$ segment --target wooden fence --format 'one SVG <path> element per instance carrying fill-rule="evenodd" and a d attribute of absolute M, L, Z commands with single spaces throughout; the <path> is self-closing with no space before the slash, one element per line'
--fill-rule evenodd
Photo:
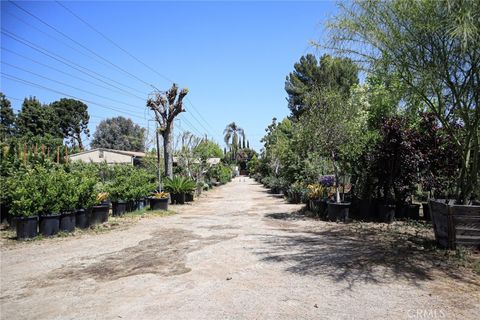
<path fill-rule="evenodd" d="M 429 203 L 436 240 L 443 248 L 454 249 L 459 245 L 480 247 L 480 206 L 464 205 L 452 205 L 437 201 L 430 201 Z"/>

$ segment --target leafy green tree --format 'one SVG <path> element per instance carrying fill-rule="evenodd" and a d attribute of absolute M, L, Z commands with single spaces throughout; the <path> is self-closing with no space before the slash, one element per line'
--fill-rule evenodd
<path fill-rule="evenodd" d="M 458 172 L 456 198 L 465 204 L 475 190 L 479 188 L 480 152 L 480 109 L 478 105 L 480 97 L 480 49 L 480 2 L 473 0 L 458 1 L 450 0 L 439 0 L 418 1 L 414 0 L 368 1 L 355 0 L 351 3 L 342 5 L 340 13 L 330 24 L 332 39 L 331 46 L 339 53 L 364 62 L 364 66 L 373 70 L 379 65 L 384 66 L 390 73 L 395 73 L 408 89 L 406 94 L 418 97 L 436 117 L 454 142 L 461 148 L 461 165 Z"/>
<path fill-rule="evenodd" d="M 239 127 L 235 122 L 231 122 L 233 123 L 228 124 L 224 130 L 224 140 L 228 147 L 229 146 L 231 150 L 236 150 L 240 148 L 239 138 L 241 138 L 245 139 L 245 133 L 243 129 L 244 128 Z"/>
<path fill-rule="evenodd" d="M 285 84 L 285 89 L 288 95 L 288 105 L 293 115 L 297 117 L 301 115 L 307 106 L 307 100 L 312 93 L 317 90 L 326 88 L 333 89 L 348 95 L 351 85 L 358 83 L 358 67 L 349 59 L 341 58 L 324 55 L 318 61 L 314 55 L 309 54 L 300 58 L 299 62 L 295 63 L 294 67 L 294 71 L 287 76 Z"/>
<path fill-rule="evenodd" d="M 121 116 L 104 120 L 99 123 L 93 136 L 93 140 L 91 144 L 91 148 L 104 148 L 129 151 L 144 151 L 145 135 L 145 129 L 135 123 L 130 119 Z"/>
<path fill-rule="evenodd" d="M 304 149 L 330 159 L 333 169 L 337 186 L 340 184 L 341 177 L 345 177 L 351 171 L 349 158 L 362 150 L 360 141 L 358 140 L 365 128 L 366 118 L 360 104 L 354 102 L 341 91 L 334 89 L 324 89 L 326 90 L 314 92 L 307 101 L 308 109 L 299 119 L 298 129 L 303 140 L 302 146 L 308 146 Z M 336 188 L 337 194 L 337 202 L 340 202 L 340 197 L 339 188 Z"/>
<path fill-rule="evenodd" d="M 49 135 L 53 137 L 62 137 L 63 135 L 58 128 L 58 123 L 54 113 L 53 114 L 52 109 L 45 105 L 43 105 L 34 97 L 24 98 L 21 110 L 18 115 L 17 120 L 17 127 L 20 135 L 29 137 L 36 136 L 44 136 Z"/>
<path fill-rule="evenodd" d="M 234 122 L 233 122 L 229 124 L 228 124 L 224 130 L 224 140 L 226 144 L 229 147 L 231 155 L 230 153 L 230 157 L 233 161 L 236 157 L 237 152 L 241 147 L 240 139 L 243 138 L 244 141 L 245 139 L 245 134 L 244 129 L 240 127 Z"/>
<path fill-rule="evenodd" d="M 281 175 L 284 176 L 292 183 L 295 179 L 290 171 L 290 170 L 294 168 L 293 162 L 296 162 L 297 157 L 293 152 L 293 144 L 292 140 L 294 132 L 293 122 L 287 118 L 283 119 L 279 124 L 276 118 L 273 118 L 271 124 L 267 127 L 265 136 L 261 140 L 264 144 L 264 148 L 262 154 L 263 161 L 268 165 L 271 174 L 277 176 Z"/>
<path fill-rule="evenodd" d="M 218 144 L 210 140 L 203 139 L 193 150 L 194 154 L 204 160 L 215 157 L 220 158 L 224 155 L 223 154 L 222 150 Z"/>
<path fill-rule="evenodd" d="M 65 139 L 69 139 L 73 145 L 77 145 L 80 149 L 84 148 L 82 141 L 82 134 L 85 134 L 88 138 L 89 134 L 88 123 L 89 121 L 88 106 L 80 101 L 72 99 L 63 98 L 58 101 L 53 102 L 50 106 L 53 110 L 52 111 L 55 115 L 59 127 Z"/>
<path fill-rule="evenodd" d="M 5 141 L 9 138 L 13 137 L 15 133 L 15 122 L 16 118 L 10 102 L 3 93 L 0 92 L 0 140 Z"/>

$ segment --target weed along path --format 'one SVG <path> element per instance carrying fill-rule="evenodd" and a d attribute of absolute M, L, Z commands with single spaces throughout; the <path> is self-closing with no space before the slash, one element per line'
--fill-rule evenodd
<path fill-rule="evenodd" d="M 303 206 L 288 204 L 282 199 L 267 193 L 265 189 L 250 179 L 242 177 L 212 191 L 191 205 L 173 208 L 177 215 L 144 219 L 127 228 L 99 234 L 84 234 L 79 237 L 59 238 L 5 246 L 1 250 L 1 319 L 476 319 L 480 313 L 480 284 L 478 276 L 438 259 L 438 253 L 410 239 L 407 232 L 394 225 L 387 227 L 378 225 L 329 223 L 310 219 L 295 213 Z"/>

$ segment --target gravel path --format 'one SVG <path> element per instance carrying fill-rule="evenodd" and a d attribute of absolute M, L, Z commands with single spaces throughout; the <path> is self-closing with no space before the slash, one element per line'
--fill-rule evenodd
<path fill-rule="evenodd" d="M 210 192 L 192 205 L 174 208 L 180 214 L 162 218 L 144 219 L 129 228 L 96 235 L 54 239 L 21 244 L 1 251 L 1 279 L 0 314 L 2 319 L 477 319 L 480 314 L 479 278 L 433 268 L 431 264 L 414 263 L 412 259 L 392 254 L 377 244 L 363 241 L 343 225 L 312 220 L 289 214 L 301 208 L 268 194 L 265 189 L 250 179 L 243 177 Z"/>

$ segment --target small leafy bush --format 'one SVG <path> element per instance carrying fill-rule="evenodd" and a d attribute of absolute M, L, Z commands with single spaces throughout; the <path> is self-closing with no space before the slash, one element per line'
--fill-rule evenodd
<path fill-rule="evenodd" d="M 164 185 L 165 190 L 166 190 L 171 193 L 175 193 L 192 192 L 196 189 L 196 184 L 194 180 L 180 176 L 175 176 L 172 178 L 165 178 Z"/>
<path fill-rule="evenodd" d="M 44 211 L 45 205 L 44 182 L 40 179 L 37 171 L 33 168 L 27 168 L 29 169 L 19 171 L 7 181 L 12 191 L 14 190 L 11 194 L 12 206 L 11 211 L 14 216 L 25 217 L 38 215 Z"/>

